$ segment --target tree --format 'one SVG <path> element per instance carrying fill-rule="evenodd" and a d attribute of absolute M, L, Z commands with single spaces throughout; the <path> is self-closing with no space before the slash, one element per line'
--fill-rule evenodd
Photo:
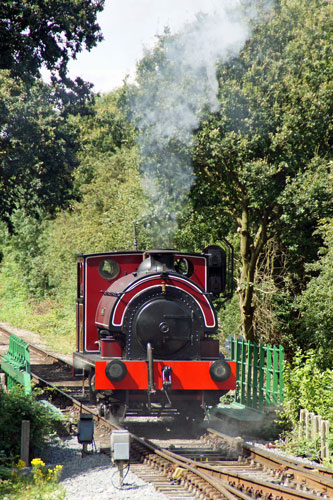
<path fill-rule="evenodd" d="M 15 209 L 21 207 L 30 215 L 53 214 L 57 207 L 64 207 L 73 196 L 73 172 L 78 163 L 75 155 L 77 149 L 75 129 L 71 122 L 70 114 L 90 112 L 86 102 L 91 98 L 90 85 L 77 78 L 75 82 L 66 77 L 68 60 L 84 48 L 91 50 L 102 38 L 96 19 L 97 13 L 103 9 L 104 0 L 3 0 L 0 4 L 0 164 L 0 217 L 12 230 L 11 215 Z M 40 70 L 44 65 L 52 74 L 52 85 L 45 85 L 40 78 Z"/>
<path fill-rule="evenodd" d="M 76 151 L 78 147 L 76 131 L 69 121 L 65 119 L 57 109 L 57 105 L 50 87 L 39 81 L 27 87 L 19 78 L 12 78 L 7 71 L 1 70 L 0 75 L 0 217 L 12 229 L 11 214 L 19 207 L 23 208 L 27 213 L 39 217 L 43 214 L 53 214 L 57 207 L 64 207 L 73 196 L 73 172 L 77 165 Z"/>
<path fill-rule="evenodd" d="M 329 159 L 331 154 L 330 143 L 332 135 L 332 65 L 331 61 L 332 43 L 332 4 L 316 1 L 280 0 L 268 21 L 255 27 L 253 34 L 240 56 L 219 67 L 221 110 L 202 122 L 196 136 L 194 157 L 197 180 L 192 196 L 197 210 L 209 212 L 207 204 L 212 205 L 219 217 L 232 221 L 240 237 L 240 266 L 238 272 L 238 290 L 243 329 L 246 338 L 253 341 L 256 337 L 254 326 L 255 268 L 268 240 L 275 237 L 282 242 L 304 263 L 309 254 L 306 250 L 320 217 L 332 213 L 331 197 L 328 187 Z M 313 256 L 318 243 L 310 248 Z"/>
<path fill-rule="evenodd" d="M 56 113 L 54 117 L 49 117 L 49 123 L 41 117 L 41 125 L 45 125 L 45 136 L 50 138 L 48 126 L 53 123 L 58 134 L 63 130 L 73 131 L 76 156 L 80 164 L 71 175 L 74 179 L 77 198 L 64 205 L 65 209 L 56 210 L 52 217 L 43 215 L 39 220 L 28 215 L 26 209 L 15 209 L 10 221 L 13 225 L 13 234 L 9 235 L 4 225 L 0 223 L 0 258 L 3 257 L 0 268 L 1 276 L 1 311 L 4 318 L 44 334 L 50 332 L 55 344 L 71 345 L 74 338 L 73 330 L 75 323 L 73 304 L 75 292 L 76 257 L 78 253 L 84 253 L 134 248 L 133 226 L 144 209 L 145 201 L 142 194 L 138 165 L 138 155 L 132 127 L 119 110 L 117 92 L 96 98 L 92 115 L 71 115 L 65 120 Z M 53 155 L 57 155 L 57 147 L 63 147 L 59 154 L 66 150 L 67 133 L 62 144 L 54 145 Z M 62 190 L 61 171 L 56 180 L 54 190 Z M 139 243 L 142 249 L 146 246 L 142 239 Z M 52 153 L 50 147 L 45 140 L 47 146 L 46 151 Z M 56 172 L 50 171 L 49 175 L 54 177 Z M 24 178 L 24 168 L 20 172 Z M 56 134 L 52 139 L 57 142 Z"/>
<path fill-rule="evenodd" d="M 326 368 L 331 369 L 333 361 L 333 340 L 332 335 L 333 313 L 333 271 L 332 267 L 333 257 L 333 218 L 323 224 L 319 231 L 323 234 L 325 246 L 320 249 L 319 260 L 311 265 L 308 266 L 307 270 L 310 274 L 311 278 L 299 301 L 300 305 L 300 310 L 302 315 L 300 325 L 302 347 L 311 347 L 317 351 L 317 362 Z"/>
<path fill-rule="evenodd" d="M 48 70 L 59 74 L 62 80 L 66 75 L 68 61 L 84 48 L 89 50 L 97 44 L 102 38 L 99 26 L 96 22 L 97 13 L 103 10 L 104 0 L 2 0 L 0 4 L 0 69 L 9 69 L 13 76 L 19 76 L 24 79 L 40 76 L 40 69 L 44 64 Z"/>

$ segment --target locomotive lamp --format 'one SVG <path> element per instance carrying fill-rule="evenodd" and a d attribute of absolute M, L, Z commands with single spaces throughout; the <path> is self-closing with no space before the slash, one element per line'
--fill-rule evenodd
<path fill-rule="evenodd" d="M 125 463 L 129 461 L 130 447 L 130 439 L 129 432 L 126 430 L 120 429 L 122 430 L 113 430 L 111 434 L 110 442 L 111 458 L 112 462 L 117 464 L 118 469 L 119 473 L 119 485 L 122 486 L 123 485 L 124 475 L 123 477 L 124 467 Z"/>

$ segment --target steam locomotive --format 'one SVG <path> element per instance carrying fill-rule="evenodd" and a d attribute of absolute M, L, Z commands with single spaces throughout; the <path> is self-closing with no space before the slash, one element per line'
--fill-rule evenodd
<path fill-rule="evenodd" d="M 75 371 L 89 373 L 90 399 L 97 404 L 100 413 L 111 419 L 116 418 L 120 420 L 129 415 L 154 415 L 166 412 L 199 418 L 203 416 L 206 406 L 216 405 L 223 394 L 236 387 L 236 364 L 225 360 L 219 349 L 219 342 L 214 337 L 217 332 L 217 318 L 212 299 L 217 298 L 227 298 L 230 293 L 228 278 L 232 264 L 229 251 L 217 246 L 209 246 L 201 253 L 180 253 L 175 250 L 155 250 L 88 254 L 79 256 L 77 266 L 77 350 L 73 353 Z"/>

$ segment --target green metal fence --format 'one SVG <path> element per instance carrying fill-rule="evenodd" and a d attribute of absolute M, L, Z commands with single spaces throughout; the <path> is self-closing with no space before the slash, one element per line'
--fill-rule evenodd
<path fill-rule="evenodd" d="M 7 381 L 7 387 L 9 390 L 18 383 L 23 385 L 26 394 L 31 392 L 31 381 L 30 360 L 29 345 L 18 337 L 12 334 L 10 337 L 8 353 L 2 356 L 1 363 L 1 368 L 6 375 Z"/>
<path fill-rule="evenodd" d="M 235 339 L 229 338 L 229 344 L 231 356 L 231 360 L 237 362 L 237 382 L 235 396 L 235 402 L 242 404 L 250 408 L 261 410 L 266 406 L 277 406 L 283 403 L 283 374 L 284 350 L 282 346 L 259 345 L 246 341 L 242 338 Z"/>

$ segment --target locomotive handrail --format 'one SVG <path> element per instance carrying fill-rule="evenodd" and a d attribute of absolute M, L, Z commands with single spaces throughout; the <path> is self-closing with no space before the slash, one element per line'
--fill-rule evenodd
<path fill-rule="evenodd" d="M 100 290 L 100 294 L 101 293 L 106 296 L 120 297 L 121 296 L 126 294 L 127 292 L 128 291 L 122 292 L 111 292 Z"/>
<path fill-rule="evenodd" d="M 100 294 L 101 293 L 105 296 L 121 297 L 122 296 L 131 291 L 132 290 L 128 290 L 123 292 L 111 292 L 100 290 Z M 210 297 L 214 294 L 211 292 L 203 292 L 205 291 L 198 290 L 197 293 L 201 294 L 201 295 Z"/>

